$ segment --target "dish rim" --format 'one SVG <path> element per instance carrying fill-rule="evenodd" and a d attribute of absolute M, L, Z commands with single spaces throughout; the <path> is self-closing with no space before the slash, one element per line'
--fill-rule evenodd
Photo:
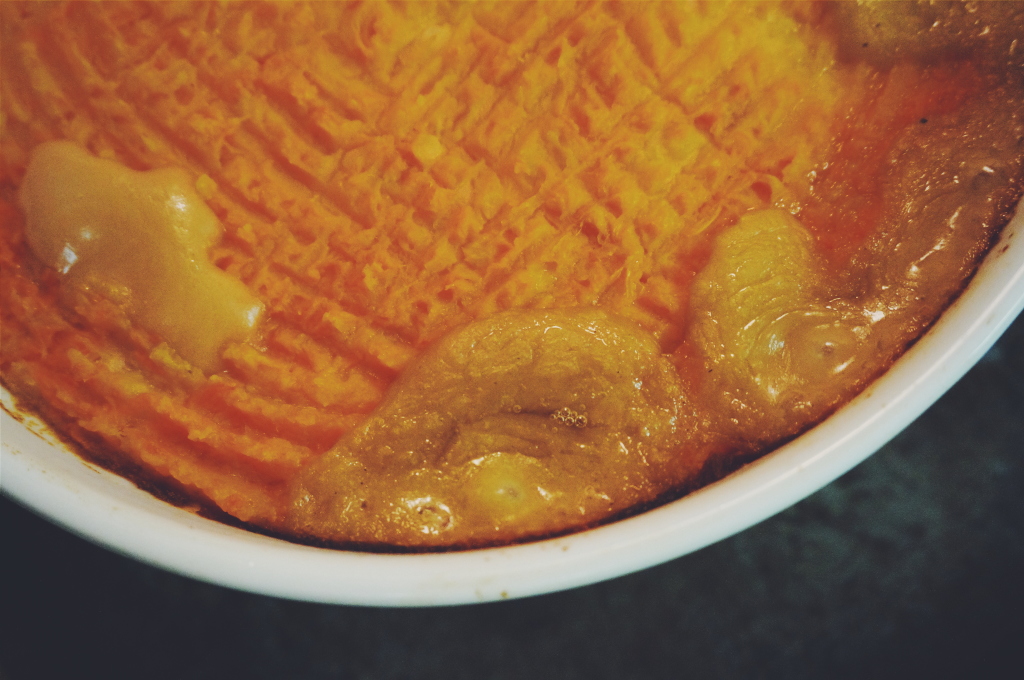
<path fill-rule="evenodd" d="M 452 605 L 526 597 L 592 584 L 669 561 L 731 536 L 791 506 L 832 481 L 871 455 L 925 411 L 981 358 L 1024 307 L 1024 199 L 966 288 L 930 329 L 892 367 L 841 409 L 797 438 L 726 477 L 677 500 L 621 520 L 557 538 L 500 547 L 438 553 L 376 553 L 320 548 L 286 541 L 208 519 L 153 497 L 132 483 L 73 454 L 38 418 L 15 410 L 11 394 L 2 388 L 4 411 L 0 416 L 0 491 L 14 501 L 79 536 L 131 558 L 188 577 L 259 594 L 321 603 L 399 607 Z"/>

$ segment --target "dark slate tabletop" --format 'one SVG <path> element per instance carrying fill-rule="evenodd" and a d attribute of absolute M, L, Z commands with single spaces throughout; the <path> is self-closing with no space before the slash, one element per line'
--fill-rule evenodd
<path fill-rule="evenodd" d="M 494 679 L 515 678 L 1024 678 L 1024 414 L 1024 319 L 1020 319 L 976 368 L 902 435 L 859 467 L 791 509 L 730 539 L 647 571 L 581 589 L 517 601 L 439 609 L 397 610 L 315 605 L 246 594 L 172 575 L 94 547 L 3 499 L 0 508 L 0 680 L 46 678 L 245 679 L 396 678 Z"/>

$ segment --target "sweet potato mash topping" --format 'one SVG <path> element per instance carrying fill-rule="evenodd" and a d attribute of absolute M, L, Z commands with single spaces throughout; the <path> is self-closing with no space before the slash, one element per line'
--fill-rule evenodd
<path fill-rule="evenodd" d="M 35 256 L 75 285 L 94 289 L 128 309 L 135 320 L 164 339 L 179 355 L 208 372 L 218 366 L 221 348 L 229 341 L 246 341 L 262 313 L 262 304 L 240 283 L 209 263 L 206 250 L 220 237 L 221 228 L 215 216 L 198 195 L 186 173 L 173 167 L 137 173 L 113 161 L 95 158 L 71 142 L 49 142 L 36 147 L 20 188 L 19 201 L 25 215 L 25 237 Z"/>
<path fill-rule="evenodd" d="M 855 394 L 925 329 L 960 289 L 1017 199 L 1023 170 L 1021 3 L 887 5 L 769 2 L 24 3 L 0 2 L 0 365 L 5 385 L 93 455 L 268 530 L 338 543 L 417 546 L 480 545 L 574 530 L 694 488 L 813 424 Z M 80 224 L 63 222 L 41 241 L 16 195 L 64 187 L 60 167 L 35 178 L 31 161 L 59 139 L 136 182 L 159 176 L 196 192 L 223 230 L 206 227 L 177 247 L 147 218 L 145 239 L 117 238 L 92 275 L 62 254 L 67 245 L 83 263 L 90 244 Z M 224 327 L 140 301 L 161 291 L 236 310 Z M 151 246 L 176 261 L 177 276 L 127 256 Z M 246 338 L 245 315 L 247 295 L 265 307 L 257 336 Z M 86 206 L 93 216 L 133 209 L 130 202 Z M 209 263 L 209 284 L 184 273 L 190 264 Z M 115 216 L 103 229 L 128 235 Z"/>

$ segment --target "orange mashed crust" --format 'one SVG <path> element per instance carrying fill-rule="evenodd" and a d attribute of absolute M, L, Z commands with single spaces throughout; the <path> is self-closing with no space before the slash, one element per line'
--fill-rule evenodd
<path fill-rule="evenodd" d="M 837 65 L 837 49 L 820 6 L 801 3 L 426 3 L 4 3 L 1 16 L 0 311 L 4 382 L 92 452 L 108 451 L 247 522 L 274 527 L 287 511 L 289 487 L 297 473 L 363 420 L 412 360 L 451 329 L 505 310 L 598 306 L 649 331 L 691 387 L 702 379 L 685 336 L 690 284 L 708 259 L 713 237 L 751 210 L 779 207 L 799 215 L 830 263 L 844 264 L 874 230 L 882 210 L 878 178 L 900 128 L 953 109 L 978 86 L 971 67 Z M 117 305 L 93 294 L 62 289 L 57 275 L 30 256 L 15 196 L 33 147 L 65 138 L 134 169 L 183 167 L 223 225 L 224 237 L 209 250 L 211 262 L 246 285 L 266 307 L 258 342 L 229 344 L 223 351 L 223 370 L 206 375 L 177 356 L 157 335 L 134 325 Z M 687 452 L 686 469 L 698 470 L 709 451 Z"/>

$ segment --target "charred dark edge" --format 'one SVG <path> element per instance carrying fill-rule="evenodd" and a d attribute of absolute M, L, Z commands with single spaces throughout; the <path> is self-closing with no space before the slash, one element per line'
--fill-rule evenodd
<path fill-rule="evenodd" d="M 7 381 L 0 379 L 0 383 L 6 388 L 13 398 L 15 410 L 8 409 L 6 405 L 0 405 L 2 409 L 18 422 L 25 424 L 27 413 L 39 418 L 46 427 L 46 433 L 54 437 L 86 463 L 96 466 L 126 479 L 143 491 L 171 505 L 205 515 L 209 511 L 229 517 L 210 503 L 172 478 L 165 477 L 129 460 L 108 445 L 97 435 L 85 429 L 40 398 L 33 398 L 22 393 Z M 33 434 L 46 441 L 34 428 L 26 426 Z M 244 527 L 238 519 L 233 521 Z"/>

